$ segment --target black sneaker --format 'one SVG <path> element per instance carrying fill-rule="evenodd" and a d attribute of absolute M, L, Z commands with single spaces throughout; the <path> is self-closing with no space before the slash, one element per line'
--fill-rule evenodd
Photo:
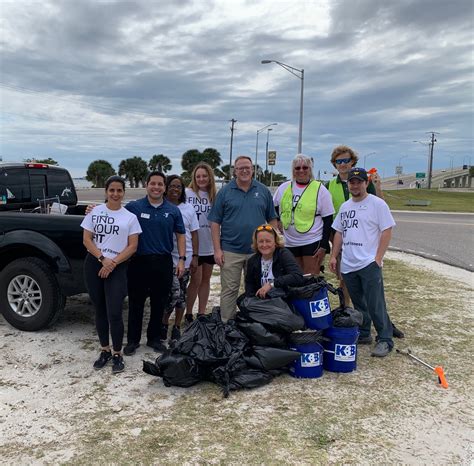
<path fill-rule="evenodd" d="M 393 322 L 392 323 L 393 333 L 393 337 L 397 338 L 402 339 L 405 337 L 404 332 L 403 332 L 397 328 Z"/>
<path fill-rule="evenodd" d="M 124 347 L 124 351 L 123 351 L 125 355 L 130 356 L 136 353 L 136 349 L 141 345 L 133 343 L 129 343 Z"/>
<path fill-rule="evenodd" d="M 114 354 L 112 358 L 112 373 L 115 374 L 119 373 L 123 371 L 125 366 L 124 364 L 123 357 L 119 354 Z"/>
<path fill-rule="evenodd" d="M 168 329 L 168 325 L 166 324 L 162 324 L 162 326 L 160 330 L 160 340 L 165 340 L 167 339 Z"/>
<path fill-rule="evenodd" d="M 185 322 L 188 323 L 192 323 L 194 319 L 194 318 L 193 314 L 185 314 Z"/>
<path fill-rule="evenodd" d="M 359 336 L 357 342 L 357 344 L 364 345 L 368 345 L 372 344 L 373 340 L 372 336 L 369 335 L 364 337 Z"/>
<path fill-rule="evenodd" d="M 171 336 L 171 340 L 179 340 L 181 336 L 180 327 L 174 325 L 172 329 Z"/>
<path fill-rule="evenodd" d="M 147 346 L 151 347 L 156 352 L 163 352 L 167 350 L 167 349 L 163 342 L 159 340 L 157 341 L 147 342 Z"/>
<path fill-rule="evenodd" d="M 98 370 L 103 368 L 112 357 L 112 355 L 111 351 L 108 351 L 102 350 L 100 354 L 98 359 L 95 361 L 93 365 L 94 369 Z"/>

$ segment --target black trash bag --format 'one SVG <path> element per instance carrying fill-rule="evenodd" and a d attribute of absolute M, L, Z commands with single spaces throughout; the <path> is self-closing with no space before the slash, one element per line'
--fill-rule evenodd
<path fill-rule="evenodd" d="M 212 372 L 210 379 L 212 381 L 221 387 L 224 397 L 228 397 L 231 390 L 235 390 L 245 388 L 255 388 L 267 384 L 273 379 L 273 375 L 264 371 L 250 368 L 248 366 L 243 358 L 243 354 L 241 353 L 234 353 L 227 363 L 227 364 L 216 367 Z"/>
<path fill-rule="evenodd" d="M 240 310 L 241 316 L 245 320 L 258 322 L 267 326 L 273 330 L 278 332 L 289 333 L 303 328 L 305 324 L 303 317 L 299 314 L 295 313 L 282 298 L 263 299 L 255 297 L 248 297 L 241 295 L 238 300 L 237 304 Z"/>
<path fill-rule="evenodd" d="M 338 308 L 335 309 L 331 312 L 333 321 L 333 327 L 354 327 L 361 326 L 363 321 L 363 314 L 359 311 L 350 307 L 346 307 L 345 302 L 344 294 L 342 288 L 339 288 L 336 290 L 338 295 L 340 304 Z"/>
<path fill-rule="evenodd" d="M 240 341 L 237 351 L 247 341 L 246 337 L 236 329 L 222 322 L 219 307 L 215 307 L 211 314 L 198 316 L 183 334 L 175 346 L 175 350 L 180 353 L 191 357 L 201 364 L 206 364 L 211 365 L 219 363 L 225 363 L 236 349 L 232 346 L 236 339 Z"/>
<path fill-rule="evenodd" d="M 153 364 L 143 360 L 143 371 L 154 376 L 162 377 L 165 386 L 170 386 L 189 387 L 203 380 L 203 376 L 196 361 L 191 357 L 175 352 L 175 350 L 167 350 Z"/>
<path fill-rule="evenodd" d="M 236 318 L 236 324 L 239 330 L 241 330 L 247 337 L 252 345 L 268 346 L 272 347 L 287 348 L 287 343 L 285 335 L 272 331 L 259 322 L 248 322 L 243 320 L 239 313 Z"/>
<path fill-rule="evenodd" d="M 362 325 L 363 319 L 363 314 L 359 311 L 350 307 L 338 307 L 331 312 L 333 321 L 333 327 L 358 327 Z"/>
<path fill-rule="evenodd" d="M 268 371 L 283 368 L 295 360 L 300 357 L 300 352 L 288 349 L 276 348 L 259 346 L 255 346 L 244 354 L 244 361 L 251 367 L 257 369 Z"/>
<path fill-rule="evenodd" d="M 289 339 L 290 345 L 304 345 L 309 344 L 320 343 L 325 340 L 327 340 L 323 335 L 323 330 L 318 330 L 316 331 L 310 331 L 294 332 L 289 335 Z"/>
<path fill-rule="evenodd" d="M 337 295 L 337 291 L 333 285 L 325 281 L 323 277 L 318 276 L 316 277 L 312 277 L 306 278 L 305 285 L 298 287 L 288 287 L 287 297 L 290 299 L 310 299 L 322 289 L 325 288 L 330 292 Z"/>

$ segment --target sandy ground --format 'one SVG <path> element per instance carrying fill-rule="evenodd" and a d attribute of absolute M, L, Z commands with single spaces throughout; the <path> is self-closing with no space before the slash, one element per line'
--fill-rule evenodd
<path fill-rule="evenodd" d="M 283 391 L 298 392 L 312 387 L 308 381 L 303 382 L 284 376 L 267 386 L 256 390 L 232 394 L 229 400 L 223 401 L 214 387 L 198 386 L 189 389 L 165 388 L 160 379 L 145 375 L 141 370 L 141 359 L 153 360 L 157 355 L 142 345 L 134 357 L 126 358 L 126 371 L 118 376 L 92 369 L 92 363 L 97 353 L 97 341 L 94 330 L 91 308 L 86 295 L 70 298 L 65 313 L 51 329 L 33 333 L 22 332 L 10 327 L 0 316 L 0 461 L 4 464 L 52 464 L 74 462 L 85 464 L 100 462 L 100 437 L 104 432 L 97 427 L 103 419 L 120 420 L 125 441 L 130 442 L 147 432 L 141 423 L 131 428 L 126 419 L 132 416 L 145 419 L 152 403 L 155 421 L 169 422 L 165 413 L 190 396 L 198 396 L 206 407 L 203 396 L 223 404 L 219 410 L 251 416 L 256 426 L 260 425 L 258 416 L 265 416 L 269 408 L 258 404 L 266 397 L 272 398 Z M 337 424 L 328 430 L 328 445 L 326 449 L 330 463 L 440 463 L 473 464 L 472 404 L 469 400 L 468 391 L 443 390 L 429 386 L 433 397 L 424 399 L 425 390 L 416 381 L 394 387 L 387 386 L 375 396 L 396 396 L 401 392 L 406 395 L 398 407 L 387 400 L 387 416 L 364 415 L 348 426 L 356 433 L 352 442 L 338 432 Z M 470 286 L 466 299 L 472 298 L 473 273 L 401 253 L 389 252 L 387 256 Z M 377 369 L 373 358 L 368 357 L 368 348 L 361 349 L 359 379 L 348 377 L 346 390 L 342 381 L 339 396 L 350 398 L 351 391 L 360 390 L 358 399 L 370 403 L 370 394 L 359 388 L 362 383 L 372 388 Z M 211 457 L 200 456 L 199 448 L 190 456 L 173 456 L 172 452 L 161 458 L 168 464 L 229 463 L 224 447 L 213 446 Z M 297 460 L 276 447 L 274 463 L 320 463 L 316 458 Z M 330 397 L 333 380 L 343 380 L 332 374 L 320 379 L 318 387 Z M 99 429 L 96 458 L 93 453 L 95 446 L 87 437 L 94 428 Z M 132 462 L 125 451 L 119 457 L 110 459 L 110 463 Z M 211 294 L 210 305 L 218 303 L 218 291 L 214 288 Z M 142 462 L 162 463 L 158 458 L 144 456 Z M 390 361 L 382 361 L 383 367 L 390 367 Z M 252 416 L 246 410 L 253 405 Z M 433 416 L 439 409 L 439 419 Z M 218 276 L 212 279 L 217 284 Z M 386 447 L 386 453 L 379 452 Z"/>

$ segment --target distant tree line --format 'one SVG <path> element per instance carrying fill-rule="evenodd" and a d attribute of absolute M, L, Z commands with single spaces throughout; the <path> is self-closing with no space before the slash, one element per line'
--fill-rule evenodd
<path fill-rule="evenodd" d="M 149 171 L 159 170 L 166 174 L 172 171 L 172 164 L 170 158 L 162 154 L 154 154 L 148 162 L 140 156 L 136 156 L 125 159 L 120 162 L 118 167 L 118 174 L 124 178 L 130 184 L 130 188 L 144 186 L 147 175 Z M 192 171 L 197 163 L 203 161 L 207 163 L 212 167 L 217 178 L 229 178 L 229 174 L 230 168 L 228 164 L 221 166 L 222 160 L 220 153 L 215 148 L 206 148 L 201 152 L 196 149 L 191 149 L 187 151 L 182 155 L 181 160 L 182 173 L 180 174 L 186 185 L 190 184 Z M 94 187 L 104 187 L 107 178 L 117 173 L 111 164 L 106 160 L 94 160 L 89 166 L 87 170 L 86 179 L 92 183 Z M 271 174 L 269 171 L 263 171 L 259 165 L 256 169 L 260 181 L 268 185 L 270 184 Z M 283 181 L 287 178 L 281 174 L 273 173 L 273 182 Z"/>

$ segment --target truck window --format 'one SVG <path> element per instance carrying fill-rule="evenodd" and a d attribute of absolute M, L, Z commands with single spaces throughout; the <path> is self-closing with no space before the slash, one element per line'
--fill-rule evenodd
<path fill-rule="evenodd" d="M 48 174 L 48 196 L 50 197 L 59 196 L 61 202 L 74 200 L 75 202 L 74 190 L 72 185 L 72 181 L 66 171 L 50 170 Z"/>
<path fill-rule="evenodd" d="M 7 204 L 12 204 L 16 203 L 29 202 L 30 198 L 30 193 L 28 175 L 27 171 L 20 169 L 9 169 L 0 171 L 0 204 L 4 203 L 5 199 Z"/>
<path fill-rule="evenodd" d="M 34 202 L 38 200 L 50 197 L 47 190 L 46 179 L 46 174 L 30 174 L 31 196 L 31 201 Z"/>

